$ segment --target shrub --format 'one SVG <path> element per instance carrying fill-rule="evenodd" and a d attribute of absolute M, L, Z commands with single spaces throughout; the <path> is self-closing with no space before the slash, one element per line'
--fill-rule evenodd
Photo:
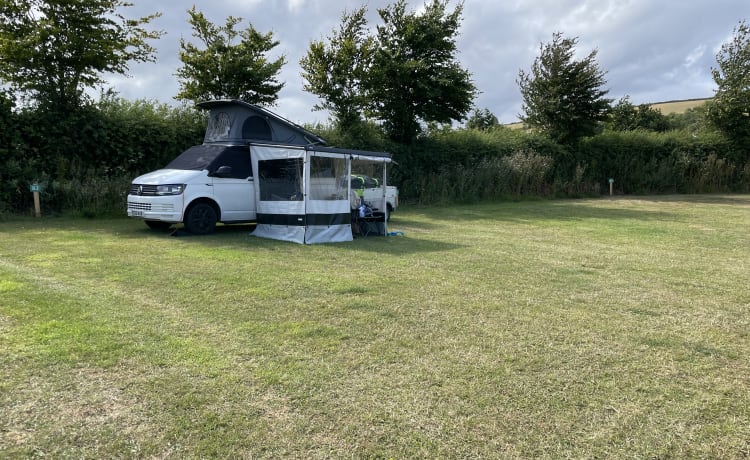
<path fill-rule="evenodd" d="M 552 159 L 548 156 L 541 155 L 531 151 L 524 150 L 515 152 L 507 157 L 502 157 L 502 162 L 510 172 L 509 177 L 510 186 L 515 195 L 521 195 L 525 194 L 534 195 L 544 195 L 547 187 L 545 180 L 551 169 L 552 165 Z"/>
<path fill-rule="evenodd" d="M 608 178 L 615 178 L 619 190 L 624 193 L 681 193 L 701 191 L 709 191 L 707 184 L 721 185 L 723 191 L 736 190 L 741 178 L 728 166 L 732 164 L 744 164 L 744 155 L 723 137 L 715 133 L 704 133 L 699 137 L 685 131 L 673 131 L 665 133 L 657 133 L 641 131 L 626 132 L 606 132 L 600 135 L 582 140 L 578 145 L 575 155 L 578 162 L 587 167 L 589 180 L 605 185 Z M 708 168 L 720 168 L 712 173 L 718 177 L 698 179 L 707 172 L 696 172 Z M 708 160 L 712 155 L 716 156 L 714 160 Z"/>
<path fill-rule="evenodd" d="M 750 192 L 750 160 L 744 164 L 744 166 L 740 172 L 740 181 L 738 191 L 745 192 Z"/>
<path fill-rule="evenodd" d="M 507 156 L 482 158 L 473 164 L 442 168 L 438 171 L 417 179 L 419 201 L 432 203 L 471 202 L 529 195 L 543 196 L 550 193 L 551 187 L 547 180 L 553 163 L 550 157 L 526 150 L 520 150 Z"/>
<path fill-rule="evenodd" d="M 0 212 L 26 212 L 30 205 L 29 183 L 40 181 L 46 185 L 43 202 L 49 212 L 72 210 L 93 214 L 107 213 L 107 209 L 125 209 L 117 203 L 117 194 L 126 190 L 121 184 L 125 179 L 161 167 L 189 146 L 202 142 L 206 121 L 205 113 L 185 107 L 172 107 L 145 101 L 130 102 L 105 96 L 96 105 L 88 105 L 66 113 L 59 113 L 33 108 L 14 111 L 8 101 L 0 96 Z"/>

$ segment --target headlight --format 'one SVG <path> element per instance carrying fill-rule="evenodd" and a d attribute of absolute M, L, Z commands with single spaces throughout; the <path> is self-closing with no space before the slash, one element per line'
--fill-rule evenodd
<path fill-rule="evenodd" d="M 167 195 L 178 195 L 182 194 L 185 188 L 185 184 L 170 184 L 166 185 L 158 185 L 156 188 L 156 195 L 162 196 Z"/>

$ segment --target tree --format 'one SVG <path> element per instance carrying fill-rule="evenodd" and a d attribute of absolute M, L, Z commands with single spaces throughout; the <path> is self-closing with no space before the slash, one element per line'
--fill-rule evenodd
<path fill-rule="evenodd" d="M 6 91 L 0 88 L 0 159 L 4 160 L 11 150 L 12 151 L 17 140 L 18 133 L 16 127 L 16 120 L 13 111 L 15 107 L 14 98 Z"/>
<path fill-rule="evenodd" d="M 682 113 L 671 113 L 666 116 L 671 130 L 684 130 L 693 133 L 704 132 L 708 123 L 708 117 L 707 113 L 709 104 L 707 102 L 706 104 L 688 109 Z"/>
<path fill-rule="evenodd" d="M 261 34 L 250 25 L 244 30 L 236 32 L 235 28 L 243 18 L 228 16 L 224 26 L 216 26 L 194 7 L 188 12 L 193 30 L 192 35 L 204 44 L 203 50 L 181 38 L 179 56 L 184 65 L 176 73 L 180 83 L 180 89 L 176 98 L 197 102 L 213 99 L 237 99 L 256 104 L 274 104 L 284 83 L 278 83 L 277 76 L 285 62 L 284 55 L 275 60 L 269 60 L 265 55 L 280 43 L 273 39 L 273 32 Z M 233 43 L 239 37 L 239 43 Z"/>
<path fill-rule="evenodd" d="M 362 115 L 369 102 L 364 83 L 371 65 L 375 44 L 374 38 L 367 35 L 366 30 L 367 22 L 365 16 L 367 11 L 364 6 L 350 14 L 343 12 L 341 28 L 330 36 L 327 44 L 322 41 L 312 41 L 306 55 L 300 62 L 306 82 L 303 89 L 320 97 L 324 101 L 314 107 L 318 110 L 329 110 L 335 118 L 340 128 L 345 130 L 352 127 L 361 121 Z"/>
<path fill-rule="evenodd" d="M 499 125 L 499 120 L 490 110 L 486 108 L 482 110 L 475 108 L 468 120 L 465 128 L 486 131 L 496 127 Z"/>
<path fill-rule="evenodd" d="M 157 13 L 137 19 L 127 19 L 117 11 L 133 4 L 119 0 L 3 0 L 0 4 L 0 79 L 9 83 L 14 90 L 27 94 L 41 104 L 56 107 L 78 107 L 84 98 L 84 90 L 104 83 L 103 73 L 127 74 L 130 62 L 154 62 L 154 48 L 147 43 L 162 36 L 162 32 L 145 30 L 144 26 L 161 14 Z"/>
<path fill-rule="evenodd" d="M 629 97 L 625 96 L 618 101 L 612 108 L 607 126 L 611 129 L 617 131 L 627 131 L 640 129 L 650 131 L 663 132 L 670 129 L 670 124 L 669 119 L 658 110 L 647 104 L 640 104 L 636 106 L 630 102 Z"/>
<path fill-rule="evenodd" d="M 592 51 L 585 59 L 573 60 L 578 38 L 565 38 L 558 32 L 553 34 L 553 39 L 551 43 L 540 45 L 540 56 L 535 59 L 529 74 L 520 69 L 517 81 L 522 95 L 524 115 L 519 115 L 520 119 L 529 126 L 538 129 L 559 143 L 570 144 L 581 137 L 594 134 L 599 123 L 607 118 L 612 100 L 604 97 L 609 91 L 601 88 L 606 82 L 604 72 L 600 70 L 596 60 L 597 50 Z"/>
<path fill-rule="evenodd" d="M 712 68 L 712 75 L 717 87 L 713 100 L 709 103 L 707 115 L 710 123 L 734 140 L 740 143 L 747 143 L 750 139 L 750 27 L 745 21 L 741 21 L 735 28 L 732 40 L 723 44 L 716 57 L 718 68 Z"/>
<path fill-rule="evenodd" d="M 459 4 L 452 13 L 447 12 L 447 1 L 434 0 L 425 4 L 422 13 L 406 12 L 406 0 L 399 0 L 394 4 L 377 11 L 385 24 L 377 27 L 377 47 L 367 79 L 371 113 L 381 121 L 390 138 L 401 143 L 410 143 L 421 130 L 421 122 L 447 123 L 464 120 L 470 110 L 477 91 L 467 70 L 462 69 L 456 60 L 456 37 L 460 24 L 463 5 Z"/>

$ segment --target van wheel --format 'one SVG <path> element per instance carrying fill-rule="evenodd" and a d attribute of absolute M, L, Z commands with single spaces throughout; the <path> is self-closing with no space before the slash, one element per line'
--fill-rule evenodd
<path fill-rule="evenodd" d="M 173 224 L 169 222 L 150 220 L 145 220 L 145 223 L 150 229 L 155 230 L 160 230 L 164 231 L 169 229 L 172 225 Z"/>
<path fill-rule="evenodd" d="M 214 208 L 210 205 L 206 203 L 197 203 L 190 207 L 184 220 L 185 229 L 191 233 L 200 235 L 212 233 L 215 229 L 217 221 L 217 214 Z"/>
<path fill-rule="evenodd" d="M 390 222 L 391 218 L 391 213 L 393 212 L 393 208 L 389 202 L 386 207 L 387 207 L 387 221 Z"/>

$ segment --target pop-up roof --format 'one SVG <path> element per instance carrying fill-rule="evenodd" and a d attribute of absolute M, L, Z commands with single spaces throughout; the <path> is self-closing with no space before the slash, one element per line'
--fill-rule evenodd
<path fill-rule="evenodd" d="M 238 100 L 230 100 L 213 100 L 200 103 L 196 106 L 210 111 L 208 126 L 203 143 L 226 142 L 236 143 L 259 142 L 268 142 L 303 146 L 318 145 L 323 146 L 327 145 L 327 141 L 290 121 L 261 107 Z"/>

